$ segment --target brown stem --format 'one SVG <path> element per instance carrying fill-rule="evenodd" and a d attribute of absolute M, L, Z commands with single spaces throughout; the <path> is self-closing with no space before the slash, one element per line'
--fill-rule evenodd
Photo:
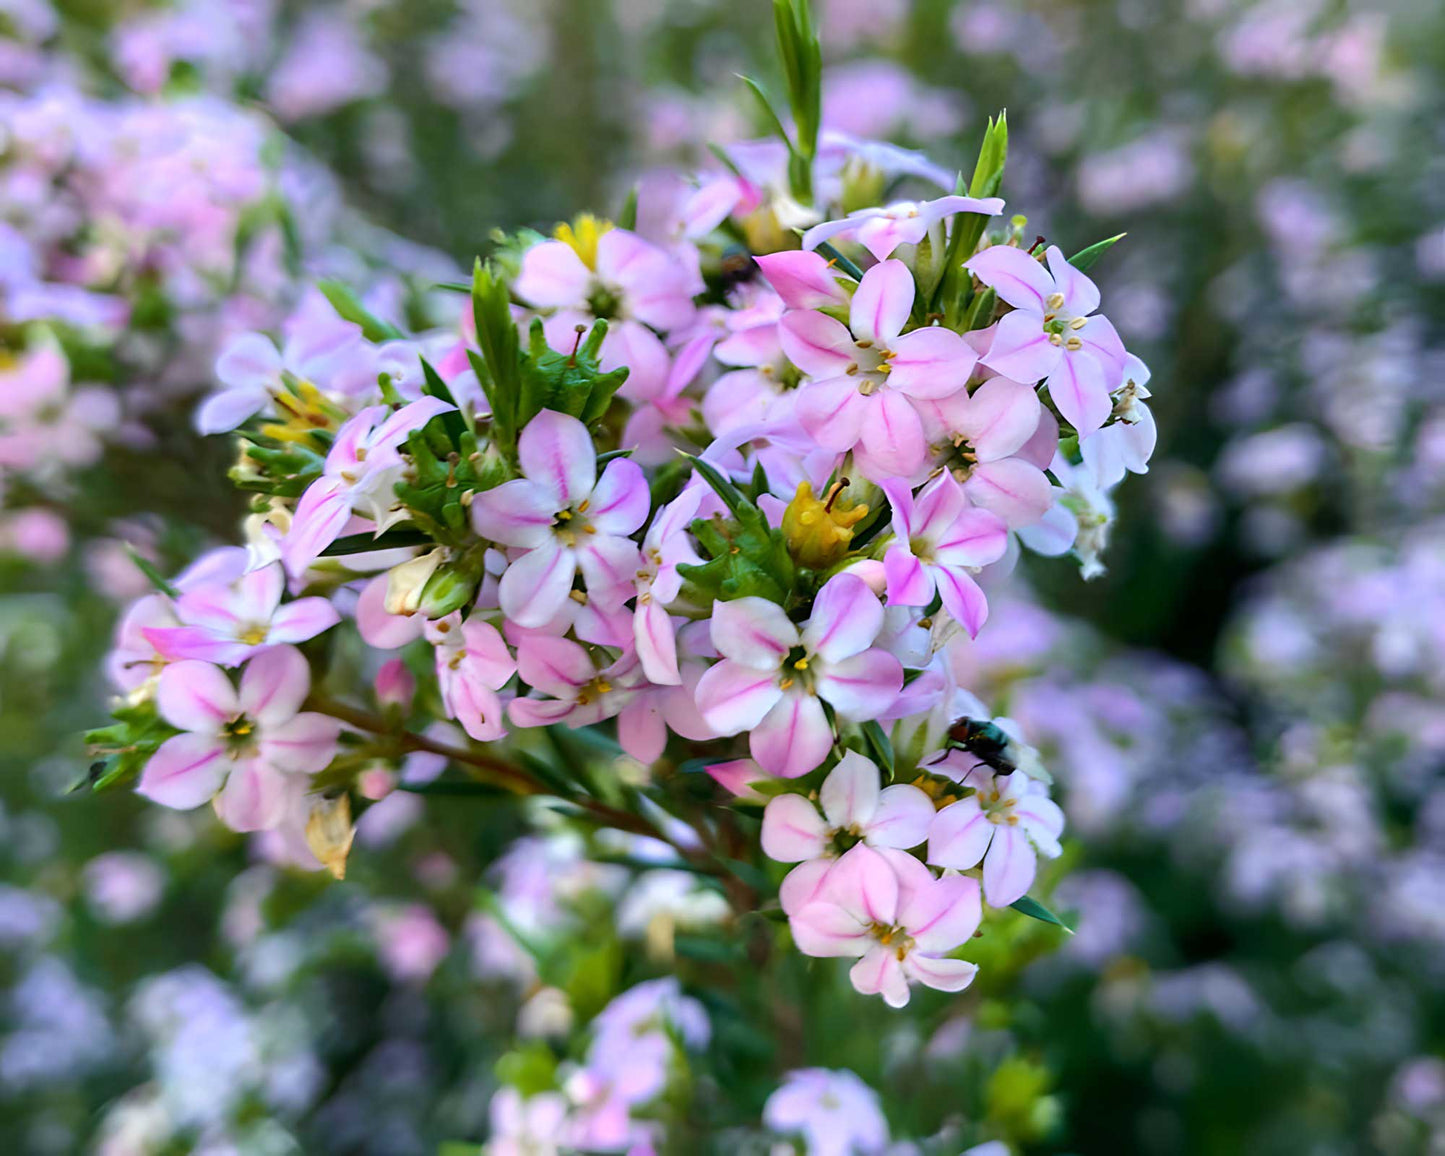
<path fill-rule="evenodd" d="M 356 729 L 394 740 L 402 752 L 420 751 L 439 755 L 470 768 L 473 777 L 479 781 L 502 787 L 522 796 L 552 793 L 545 785 L 512 764 L 477 751 L 438 742 L 410 731 L 397 731 L 381 716 L 314 694 L 306 704 L 308 708 L 335 718 Z M 646 817 L 588 798 L 564 800 L 576 806 L 601 825 L 662 841 L 693 865 L 727 881 L 733 878 L 711 855 L 679 843 Z"/>

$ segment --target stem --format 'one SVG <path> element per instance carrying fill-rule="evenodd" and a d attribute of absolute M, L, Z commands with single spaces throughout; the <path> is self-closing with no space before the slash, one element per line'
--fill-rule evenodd
<path fill-rule="evenodd" d="M 504 788 L 522 796 L 554 794 L 548 787 L 524 771 L 505 761 L 474 750 L 438 742 L 413 732 L 396 730 L 381 716 L 313 693 L 306 704 L 308 708 L 335 718 L 353 728 L 393 740 L 402 752 L 425 752 L 439 755 L 469 768 L 476 780 Z M 562 800 L 578 808 L 600 825 L 655 839 L 668 845 L 695 870 L 723 879 L 725 886 L 737 880 L 708 852 L 679 843 L 645 816 L 612 806 L 592 798 L 583 797 Z"/>

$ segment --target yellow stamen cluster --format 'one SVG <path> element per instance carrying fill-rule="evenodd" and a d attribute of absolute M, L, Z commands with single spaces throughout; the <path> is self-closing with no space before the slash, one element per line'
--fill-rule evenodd
<path fill-rule="evenodd" d="M 313 384 L 307 381 L 300 381 L 295 384 L 295 393 L 279 392 L 274 399 L 282 420 L 265 424 L 260 428 L 263 434 L 279 441 L 306 442 L 314 432 L 338 428 L 338 413 Z"/>
<path fill-rule="evenodd" d="M 554 231 L 554 238 L 570 246 L 589 269 L 596 270 L 598 244 L 602 235 L 614 228 L 611 222 L 596 217 L 588 213 L 581 213 L 572 222 L 559 224 Z"/>
<path fill-rule="evenodd" d="M 810 483 L 804 481 L 799 484 L 794 498 L 786 508 L 782 521 L 782 529 L 790 552 L 799 564 L 814 569 L 824 569 L 847 553 L 856 525 L 869 513 L 866 505 L 846 505 L 837 498 L 847 482 L 836 482 L 823 501 L 814 496 Z"/>

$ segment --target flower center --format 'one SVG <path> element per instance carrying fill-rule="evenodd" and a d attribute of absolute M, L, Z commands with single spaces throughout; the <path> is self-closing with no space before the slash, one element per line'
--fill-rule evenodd
<path fill-rule="evenodd" d="M 575 701 L 579 705 L 585 706 L 599 700 L 614 689 L 603 676 L 599 675 L 578 690 Z"/>
<path fill-rule="evenodd" d="M 260 624 L 250 624 L 245 626 L 239 631 L 237 636 L 239 641 L 246 645 L 255 646 L 263 644 L 269 635 L 269 630 L 267 626 Z"/>
<path fill-rule="evenodd" d="M 815 693 L 813 685 L 813 673 L 810 668 L 811 660 L 802 646 L 794 646 L 780 664 L 780 678 L 779 687 L 786 692 L 799 684 L 810 695 Z"/>
<path fill-rule="evenodd" d="M 884 385 L 891 370 L 891 361 L 894 356 L 893 351 L 866 339 L 859 339 L 854 342 L 857 351 L 845 373 L 858 379 L 858 391 L 867 397 Z"/>
<path fill-rule="evenodd" d="M 250 750 L 256 739 L 254 722 L 243 714 L 237 716 L 222 726 L 221 736 L 232 756 L 236 757 Z"/>
<path fill-rule="evenodd" d="M 578 534 L 595 534 L 595 528 L 583 517 L 590 507 L 590 499 L 583 499 L 574 507 L 558 511 L 554 517 L 553 529 L 559 539 L 567 546 L 575 546 Z"/>
<path fill-rule="evenodd" d="M 874 923 L 869 927 L 869 932 L 881 945 L 895 948 L 897 959 L 902 962 L 914 946 L 914 940 L 903 927 L 896 925 L 890 926 L 879 923 Z"/>
<path fill-rule="evenodd" d="M 978 801 L 982 810 L 990 822 L 997 825 L 1017 826 L 1020 820 L 1017 811 L 1017 799 L 1011 797 L 1005 798 L 995 786 L 978 791 Z"/>

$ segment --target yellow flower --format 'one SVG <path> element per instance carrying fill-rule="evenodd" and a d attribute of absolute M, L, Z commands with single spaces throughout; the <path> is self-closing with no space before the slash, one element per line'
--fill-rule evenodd
<path fill-rule="evenodd" d="M 810 483 L 800 482 L 795 496 L 784 512 L 782 527 L 789 550 L 797 562 L 812 569 L 824 569 L 847 553 L 855 527 L 869 513 L 866 505 L 846 506 L 838 500 L 838 495 L 847 484 L 846 480 L 833 484 L 824 501 L 814 497 Z"/>
<path fill-rule="evenodd" d="M 554 238 L 570 246 L 589 269 L 596 270 L 597 250 L 600 237 L 613 228 L 612 222 L 597 218 L 589 213 L 582 213 L 576 217 L 572 223 L 560 223 L 554 231 Z"/>

